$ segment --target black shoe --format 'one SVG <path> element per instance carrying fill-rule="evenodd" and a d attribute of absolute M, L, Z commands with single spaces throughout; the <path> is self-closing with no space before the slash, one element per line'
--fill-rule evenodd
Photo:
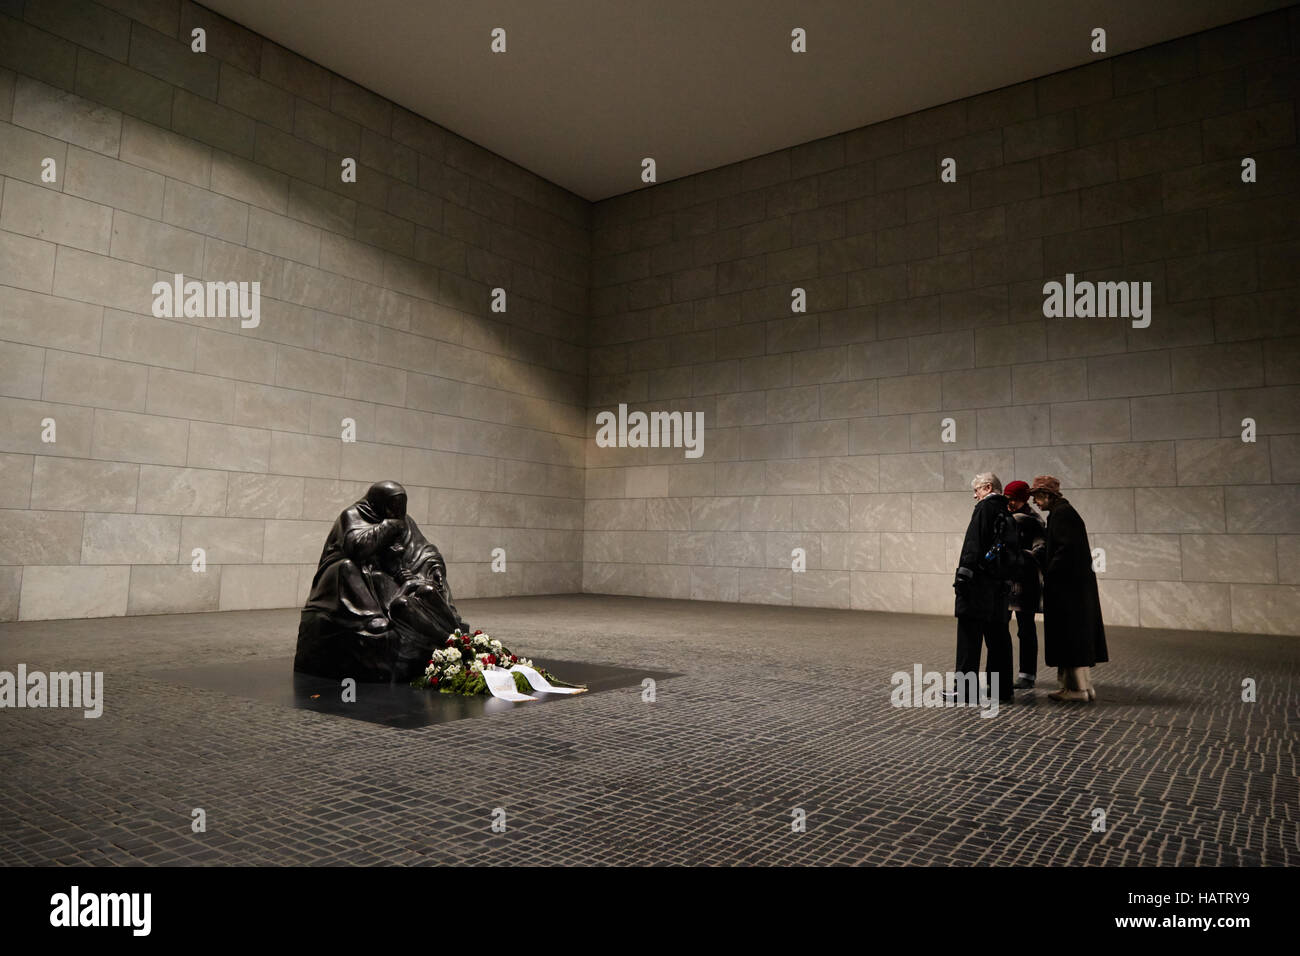
<path fill-rule="evenodd" d="M 1031 678 L 1019 677 L 1013 685 L 1013 689 L 1023 690 L 1024 689 L 1033 689 L 1035 686 L 1035 679 Z"/>

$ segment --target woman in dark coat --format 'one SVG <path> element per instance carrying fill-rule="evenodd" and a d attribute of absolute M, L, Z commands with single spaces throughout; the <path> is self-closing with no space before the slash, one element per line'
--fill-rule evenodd
<path fill-rule="evenodd" d="M 1043 592 L 1044 624 L 1044 658 L 1047 665 L 1057 667 L 1061 688 L 1048 696 L 1058 700 L 1089 701 L 1097 699 L 1091 680 L 1090 667 L 1108 660 L 1098 589 L 1085 524 L 1077 512 L 1061 494 L 1059 480 L 1051 476 L 1039 476 L 1034 479 L 1030 494 L 1039 508 L 1048 513 Z"/>

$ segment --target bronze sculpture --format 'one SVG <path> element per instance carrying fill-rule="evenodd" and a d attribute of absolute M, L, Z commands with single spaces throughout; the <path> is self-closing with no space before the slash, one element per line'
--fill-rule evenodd
<path fill-rule="evenodd" d="M 471 632 L 452 602 L 445 561 L 437 548 L 428 542 L 406 510 L 406 490 L 396 481 L 380 481 L 371 486 L 365 497 L 341 512 L 327 538 L 308 599 L 301 613 L 294 671 L 335 678 L 353 678 L 359 681 L 411 681 L 422 674 L 433 650 L 443 645 L 451 631 Z"/>

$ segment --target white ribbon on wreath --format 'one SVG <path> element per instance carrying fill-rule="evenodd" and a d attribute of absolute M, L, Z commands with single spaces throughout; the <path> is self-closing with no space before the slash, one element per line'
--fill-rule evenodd
<path fill-rule="evenodd" d="M 537 700 L 537 697 L 519 692 L 512 675 L 517 672 L 523 674 L 535 691 L 544 693 L 567 694 L 575 694 L 583 692 L 586 688 L 571 688 L 554 686 L 535 669 L 517 664 L 508 669 L 489 667 L 482 671 L 485 682 L 491 694 L 495 697 L 509 701 Z"/>

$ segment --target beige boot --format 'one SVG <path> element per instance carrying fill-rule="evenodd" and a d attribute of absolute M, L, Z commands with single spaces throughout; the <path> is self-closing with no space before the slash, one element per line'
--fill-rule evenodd
<path fill-rule="evenodd" d="M 1086 694 L 1089 701 L 1094 701 L 1097 695 L 1091 680 L 1091 672 L 1090 667 L 1083 667 L 1076 670 L 1079 676 L 1078 685 Z"/>
<path fill-rule="evenodd" d="M 1062 690 L 1054 692 L 1048 694 L 1049 698 L 1059 701 L 1071 701 L 1086 702 L 1090 699 L 1087 692 L 1075 690 Z"/>
<path fill-rule="evenodd" d="M 1052 699 L 1060 701 L 1073 701 L 1086 702 L 1090 700 L 1087 690 L 1087 668 L 1061 668 L 1063 689 L 1048 695 Z"/>

